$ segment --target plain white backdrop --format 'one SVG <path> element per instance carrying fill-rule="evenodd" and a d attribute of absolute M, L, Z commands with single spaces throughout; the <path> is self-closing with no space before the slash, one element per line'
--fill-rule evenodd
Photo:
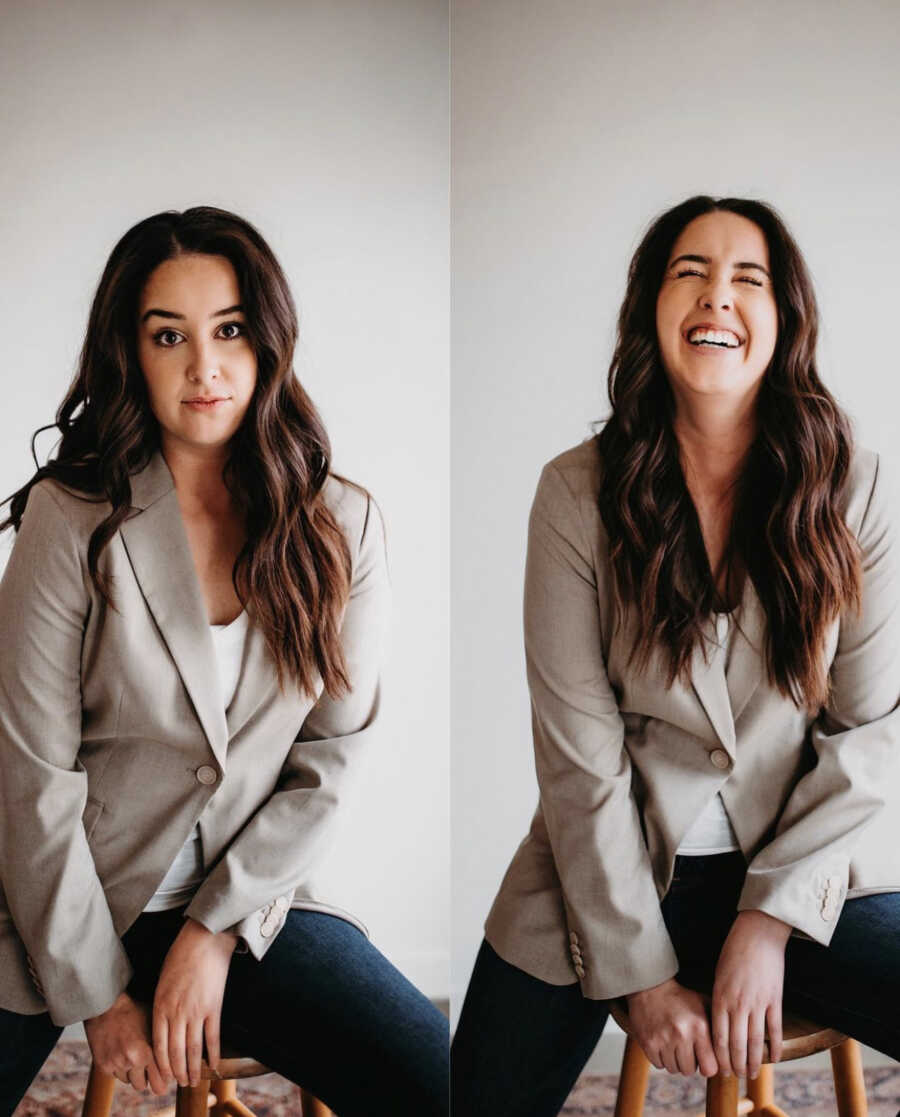
<path fill-rule="evenodd" d="M 590 421 L 607 415 L 606 379 L 628 262 L 649 222 L 661 211 L 696 193 L 762 198 L 781 211 L 807 259 L 821 304 L 820 374 L 854 420 L 860 442 L 884 453 L 896 470 L 900 368 L 892 341 L 898 293 L 900 158 L 895 140 L 899 106 L 900 11 L 894 3 L 865 0 L 857 5 L 761 0 L 748 7 L 709 2 L 590 3 L 586 1 L 454 0 L 451 24 L 452 125 L 452 857 L 453 895 L 452 1016 L 456 1021 L 489 906 L 537 802 L 521 633 L 521 599 L 528 511 L 542 463 L 590 434 Z"/>
<path fill-rule="evenodd" d="M 0 243 L 4 262 L 0 282 L 5 333 L 0 441 L 0 488 L 5 498 L 32 474 L 29 439 L 36 427 L 52 421 L 75 368 L 90 301 L 108 253 L 128 227 L 154 212 L 212 203 L 254 222 L 282 263 L 299 307 L 301 338 L 294 367 L 327 422 L 337 470 L 369 487 L 385 514 L 394 597 L 392 649 L 386 676 L 379 754 L 369 768 L 364 792 L 333 853 L 335 871 L 377 946 L 429 996 L 446 996 L 448 987 L 449 895 L 448 695 L 449 607 L 448 13 L 442 0 L 361 0 L 239 3 L 232 0 L 122 4 L 115 0 L 3 3 L 0 55 Z M 55 440 L 48 432 L 37 445 L 43 462 Z M 13 536 L 0 539 L 3 562 Z"/>

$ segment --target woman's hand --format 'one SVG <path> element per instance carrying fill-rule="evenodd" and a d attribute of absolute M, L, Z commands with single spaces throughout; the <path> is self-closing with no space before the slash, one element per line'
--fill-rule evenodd
<path fill-rule="evenodd" d="M 712 1026 L 714 1051 L 723 1073 L 756 1078 L 760 1069 L 765 1031 L 768 1026 L 770 1058 L 774 1062 L 780 1058 L 782 1043 L 782 1023 L 781 1019 L 785 950 L 791 926 L 758 910 L 740 911 L 720 953 L 716 969 L 712 1000 Z"/>
<path fill-rule="evenodd" d="M 114 1076 L 126 1085 L 130 1083 L 136 1091 L 144 1091 L 149 1086 L 156 1096 L 166 1093 L 169 1087 L 169 1079 L 160 1072 L 150 1041 L 149 1009 L 133 1000 L 126 992 L 122 992 L 110 1008 L 100 1015 L 83 1021 L 94 1063 L 105 1073 Z"/>
<path fill-rule="evenodd" d="M 237 936 L 229 932 L 213 933 L 189 916 L 166 956 L 155 990 L 152 1021 L 153 1051 L 160 1069 L 166 1076 L 173 1075 L 179 1084 L 195 1086 L 199 1083 L 204 1033 L 209 1064 L 213 1069 L 218 1065 L 220 1017 L 225 985 L 232 954 L 237 943 Z"/>
<path fill-rule="evenodd" d="M 709 1078 L 717 1073 L 718 1068 L 712 1045 L 705 1004 L 701 995 L 681 985 L 673 978 L 649 989 L 628 995 L 627 999 L 630 1022 L 636 1039 L 652 1064 L 659 1069 L 664 1068 L 671 1073 L 692 1074 L 699 1068 L 701 1074 Z"/>

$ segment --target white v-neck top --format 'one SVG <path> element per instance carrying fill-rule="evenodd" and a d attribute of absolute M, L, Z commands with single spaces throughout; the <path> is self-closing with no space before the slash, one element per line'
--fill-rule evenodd
<path fill-rule="evenodd" d="M 198 822 L 173 862 L 160 885 L 143 910 L 148 911 L 164 911 L 187 904 L 204 878 L 201 835 Z M 218 672 L 223 703 L 226 711 L 233 699 L 239 677 L 249 620 L 246 610 L 242 610 L 239 616 L 229 624 L 209 625 Z"/>
<path fill-rule="evenodd" d="M 680 855 L 701 855 L 735 851 L 740 847 L 720 794 L 717 793 L 695 820 L 676 851 Z M 717 666 L 725 674 L 730 658 L 736 624 L 733 613 L 715 613 L 715 619 L 718 647 L 712 654 L 719 662 Z"/>

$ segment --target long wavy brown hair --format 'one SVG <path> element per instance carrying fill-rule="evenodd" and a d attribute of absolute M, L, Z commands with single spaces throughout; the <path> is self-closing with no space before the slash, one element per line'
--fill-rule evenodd
<path fill-rule="evenodd" d="M 612 414 L 595 434 L 603 473 L 599 510 L 609 539 L 617 620 L 622 621 L 627 606 L 637 622 L 631 653 L 638 670 L 646 668 L 655 649 L 660 647 L 668 668 L 668 686 L 678 677 L 688 683 L 692 650 L 703 638 L 703 624 L 717 604 L 717 594 L 696 509 L 686 484 L 673 425 L 675 399 L 661 358 L 656 329 L 656 302 L 674 242 L 690 220 L 714 210 L 727 210 L 757 223 L 767 239 L 778 318 L 778 341 L 756 398 L 756 434 L 738 478 L 726 557 L 732 569 L 742 566 L 756 590 L 767 619 L 765 656 L 769 684 L 814 714 L 827 700 L 831 689 L 825 650 L 826 628 L 846 607 L 860 609 L 861 566 L 858 546 L 841 513 L 852 448 L 851 423 L 821 381 L 816 370 L 818 312 L 812 283 L 800 250 L 777 212 L 762 201 L 697 195 L 661 214 L 649 227 L 632 258 L 607 382 Z"/>
<path fill-rule="evenodd" d="M 136 348 L 139 298 L 149 275 L 164 261 L 186 252 L 226 257 L 235 269 L 257 367 L 256 387 L 244 419 L 232 439 L 222 477 L 246 517 L 247 538 L 231 573 L 238 597 L 261 628 L 276 664 L 279 686 L 284 690 L 286 676 L 302 691 L 314 696 L 318 676 L 333 698 L 349 689 L 350 683 L 339 637 L 343 610 L 349 595 L 351 563 L 347 541 L 321 493 L 330 472 L 331 448 L 323 422 L 292 369 L 298 330 L 296 308 L 285 276 L 269 245 L 249 222 L 225 210 L 204 206 L 155 214 L 132 227 L 113 248 L 94 296 L 76 374 L 52 424 L 39 428 L 31 442 L 37 473 L 10 497 L 10 514 L 0 528 L 18 527 L 32 486 L 47 476 L 94 499 L 107 499 L 112 509 L 92 533 L 88 550 L 89 572 L 95 586 L 111 607 L 115 607 L 108 580 L 99 565 L 100 555 L 130 511 L 131 474 L 141 469 L 160 446 L 159 424 L 152 411 Z M 56 427 L 61 434 L 56 457 L 39 467 L 33 446 L 38 433 Z"/>

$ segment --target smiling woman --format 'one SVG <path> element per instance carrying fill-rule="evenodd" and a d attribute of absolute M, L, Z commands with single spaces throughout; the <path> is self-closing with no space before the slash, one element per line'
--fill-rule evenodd
<path fill-rule="evenodd" d="M 11 498 L 10 523 L 18 532 L 0 587 L 0 779 L 4 808 L 0 817 L 0 1048 L 0 1114 L 11 1114 L 66 1024 L 83 1020 L 96 1067 L 139 1090 L 198 1085 L 202 1054 L 215 1067 L 223 1040 L 301 1085 L 346 1117 L 373 1113 L 435 1115 L 447 1112 L 447 1021 L 370 942 L 362 922 L 337 902 L 319 871 L 378 726 L 382 646 L 387 629 L 390 593 L 381 512 L 366 490 L 332 472 L 329 441 L 320 417 L 292 370 L 297 321 L 289 286 L 273 252 L 252 225 L 226 210 L 199 208 L 155 214 L 128 231 L 114 248 L 94 297 L 77 375 L 58 411 L 59 451 Z M 205 1110 L 206 1088 L 193 1098 Z"/>
<path fill-rule="evenodd" d="M 539 802 L 492 905 L 453 1043 L 452 1111 L 460 1117 L 550 1117 L 557 1113 L 605 1027 L 612 999 L 627 999 L 631 1031 L 653 1064 L 670 1072 L 756 1076 L 766 1036 L 775 1062 L 782 1046 L 782 1005 L 900 1059 L 900 857 L 897 759 L 900 754 L 900 567 L 895 490 L 878 455 L 853 443 L 849 422 L 817 374 L 817 304 L 803 257 L 776 210 L 757 200 L 696 196 L 654 219 L 631 260 L 608 377 L 611 412 L 593 438 L 558 455 L 542 469 L 530 513 L 524 594 L 524 635 Z"/>

